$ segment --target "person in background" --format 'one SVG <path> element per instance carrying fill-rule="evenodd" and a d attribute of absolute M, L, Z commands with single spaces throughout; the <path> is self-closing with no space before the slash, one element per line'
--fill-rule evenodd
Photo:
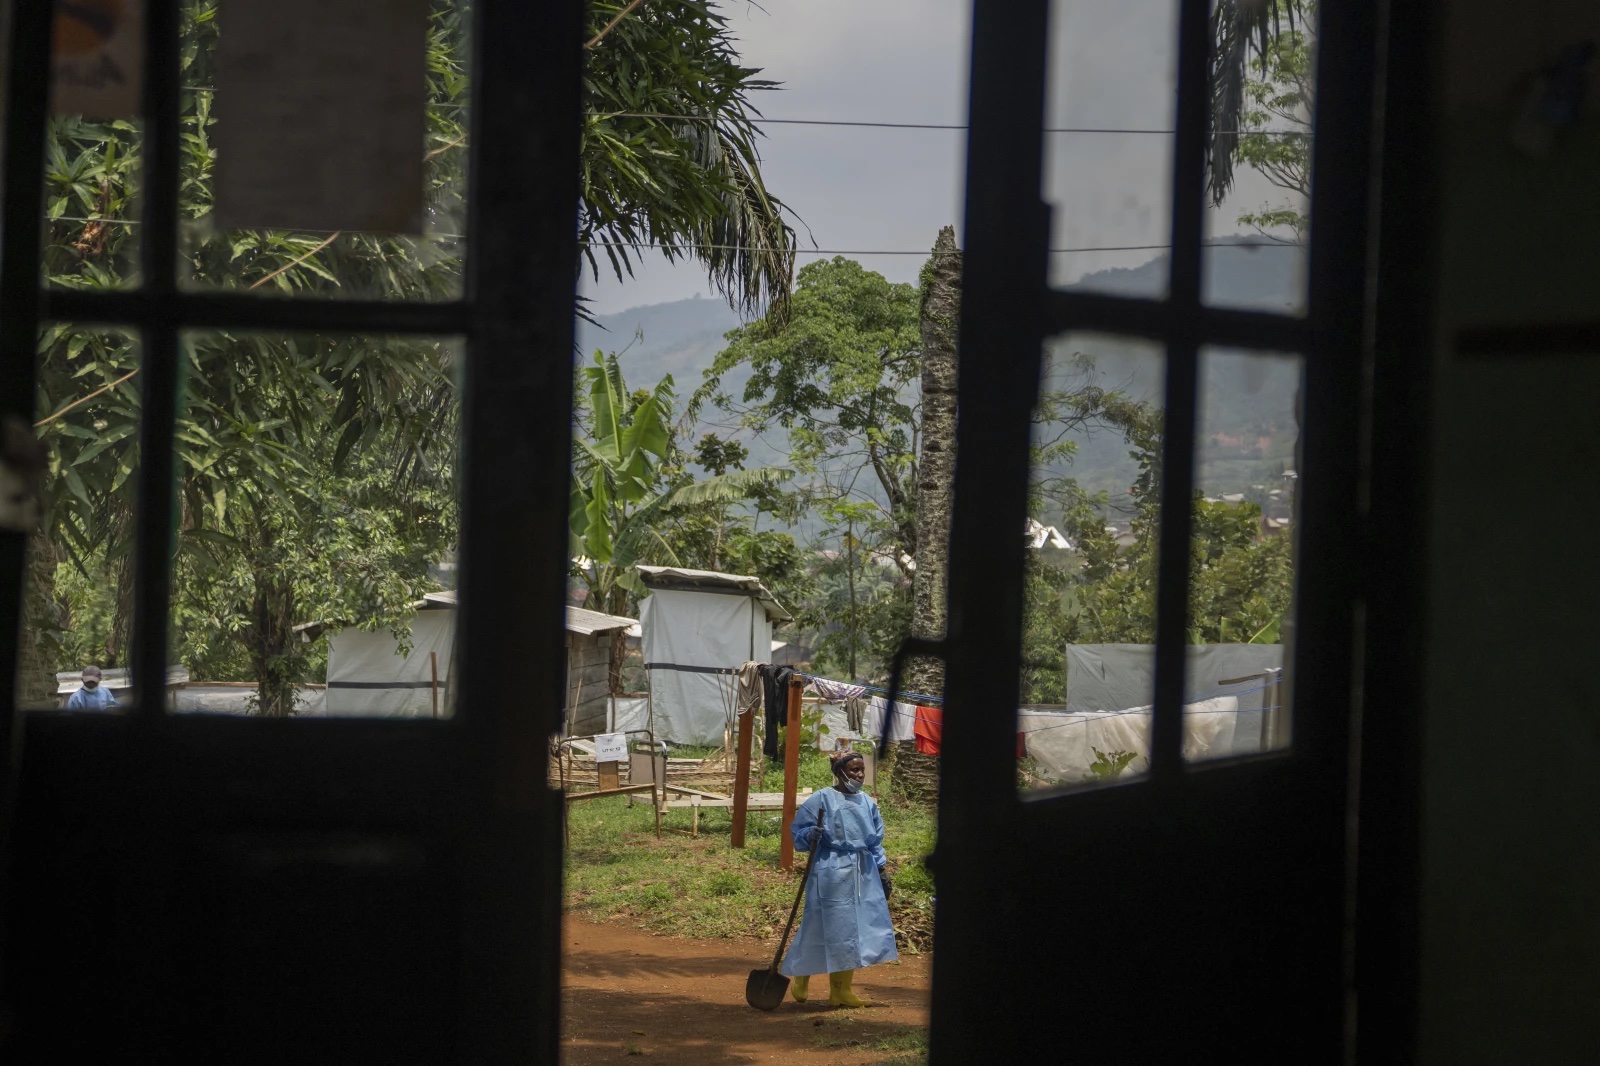
<path fill-rule="evenodd" d="M 70 696 L 67 703 L 67 710 L 98 712 L 103 712 L 120 705 L 110 690 L 102 685 L 102 672 L 98 666 L 88 665 L 82 672 L 82 687 Z"/>
<path fill-rule="evenodd" d="M 815 842 L 800 929 L 781 966 L 781 973 L 792 978 L 791 993 L 796 1001 L 805 1002 L 811 974 L 829 974 L 829 1003 L 837 1007 L 860 1007 L 869 1005 L 853 993 L 852 984 L 855 969 L 898 959 L 888 904 L 891 883 L 886 867 L 883 818 L 874 799 L 862 791 L 865 767 L 862 754 L 846 750 L 833 756 L 834 786 L 816 791 L 797 811 L 790 828 L 796 849 L 808 849 Z"/>

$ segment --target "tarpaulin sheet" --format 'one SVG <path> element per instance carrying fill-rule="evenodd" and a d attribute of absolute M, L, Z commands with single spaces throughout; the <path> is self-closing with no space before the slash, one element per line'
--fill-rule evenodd
<path fill-rule="evenodd" d="M 642 651 L 650 683 L 651 710 L 656 738 L 674 744 L 720 745 L 733 718 L 734 671 L 745 661 L 763 661 L 770 653 L 772 627 L 766 611 L 755 595 L 736 590 L 680 590 L 656 589 L 641 603 Z"/>
<path fill-rule="evenodd" d="M 433 703 L 430 652 L 436 657 L 440 716 L 448 713 L 447 685 L 452 662 L 455 610 L 423 610 L 414 615 L 411 628 L 412 648 L 408 656 L 400 654 L 398 642 L 388 630 L 369 632 L 349 627 L 330 634 L 325 712 L 328 717 L 431 717 Z"/>
<path fill-rule="evenodd" d="M 1283 666 L 1283 645 L 1241 644 L 1211 644 L 1186 647 L 1185 699 L 1198 703 L 1220 696 L 1236 696 L 1238 707 L 1235 726 L 1225 745 L 1214 745 L 1211 758 L 1259 751 L 1262 710 L 1271 691 L 1263 680 L 1248 680 L 1224 687 L 1219 681 L 1250 677 Z M 1154 646 L 1129 644 L 1087 644 L 1067 646 L 1067 710 L 1081 712 L 1123 710 L 1152 704 L 1154 687 Z"/>
<path fill-rule="evenodd" d="M 1037 775 L 1053 783 L 1070 784 L 1094 778 L 1090 766 L 1096 759 L 1095 749 L 1102 753 L 1133 752 L 1138 756 L 1129 763 L 1125 773 L 1136 774 L 1148 772 L 1149 739 L 1153 715 L 1149 706 L 1119 711 L 1052 711 L 1023 709 L 1019 714 L 1019 729 L 1025 733 L 1027 754 L 1035 761 Z M 1235 697 L 1222 697 L 1184 706 L 1183 757 L 1192 761 L 1229 753 L 1240 703 Z"/>

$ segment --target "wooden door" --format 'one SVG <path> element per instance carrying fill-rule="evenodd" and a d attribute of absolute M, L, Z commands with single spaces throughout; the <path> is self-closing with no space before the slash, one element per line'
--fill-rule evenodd
<path fill-rule="evenodd" d="M 1040 195 L 1050 3 L 974 4 L 956 489 L 950 556 L 950 629 L 938 649 L 948 666 L 939 833 L 932 1062 L 1335 1062 L 1343 1057 L 1346 1020 L 1349 756 L 1358 636 L 1362 370 L 1366 360 L 1368 216 L 1378 5 L 1366 2 L 1321 4 L 1308 290 L 1305 314 L 1223 309 L 1203 299 L 1202 277 L 1210 5 L 1194 0 L 1179 4 L 1176 128 L 1172 135 L 1170 270 L 1163 299 L 1051 290 L 1046 273 L 1052 214 Z M 1148 774 L 1123 785 L 1025 796 L 1018 794 L 1015 743 L 1025 553 L 1019 530 L 1028 514 L 1030 427 L 1045 340 L 1071 331 L 1140 339 L 1160 345 L 1166 357 L 1153 721 Z M 1192 500 L 1195 490 L 1197 393 L 1204 350 L 1289 353 L 1303 359 L 1295 640 L 1287 663 L 1293 694 L 1291 741 L 1274 752 L 1204 764 L 1186 762 L 1182 750 Z"/>
<path fill-rule="evenodd" d="M 52 5 L 19 0 L 10 23 L 0 308 L 0 402 L 6 415 L 32 421 L 35 343 L 44 323 L 109 323 L 137 330 L 142 346 L 133 662 L 136 706 L 124 715 L 21 714 L 13 699 L 25 537 L 0 533 L 0 699 L 9 745 L 5 989 L 13 1014 L 6 1061 L 512 1063 L 557 1061 L 561 798 L 545 786 L 546 738 L 561 726 L 566 553 L 582 4 L 475 0 L 465 293 L 432 303 L 272 298 L 241 291 L 197 291 L 179 284 L 179 3 L 148 2 L 141 285 L 126 291 L 41 290 L 39 237 Z M 173 438 L 183 329 L 440 336 L 464 343 L 459 667 L 453 718 L 403 721 L 174 717 L 163 707 L 174 530 Z M 502 699 L 504 670 L 516 666 L 518 700 Z"/>

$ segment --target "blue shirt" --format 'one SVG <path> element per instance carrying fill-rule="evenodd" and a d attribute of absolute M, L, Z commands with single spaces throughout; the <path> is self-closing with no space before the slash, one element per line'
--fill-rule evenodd
<path fill-rule="evenodd" d="M 94 689 L 82 688 L 71 694 L 66 705 L 68 710 L 102 712 L 120 705 L 111 690 L 102 683 Z"/>

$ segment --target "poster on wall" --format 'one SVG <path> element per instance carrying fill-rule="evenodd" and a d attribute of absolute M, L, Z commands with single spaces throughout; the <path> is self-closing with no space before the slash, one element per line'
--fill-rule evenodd
<path fill-rule="evenodd" d="M 144 0 L 55 0 L 52 45 L 51 84 L 52 111 L 59 115 L 77 115 L 97 119 L 131 118 L 139 115 L 144 66 Z"/>
<path fill-rule="evenodd" d="M 345 231 L 417 234 L 423 230 L 426 121 L 428 0 L 230 0 L 219 7 L 215 116 L 215 225 L 220 229 L 257 228 L 320 232 Z"/>

